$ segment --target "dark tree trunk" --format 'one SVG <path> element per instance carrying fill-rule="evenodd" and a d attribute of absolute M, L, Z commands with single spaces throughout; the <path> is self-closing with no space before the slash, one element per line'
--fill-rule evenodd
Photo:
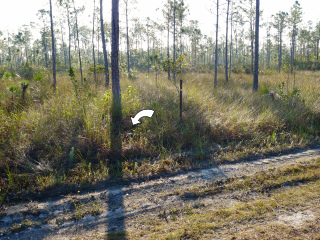
<path fill-rule="evenodd" d="M 174 25 L 173 40 L 173 60 L 175 64 L 176 61 L 176 0 L 174 0 Z M 173 79 L 175 83 L 176 80 L 176 67 L 173 72 Z"/>
<path fill-rule="evenodd" d="M 226 28 L 226 39 L 225 56 L 225 72 L 226 82 L 228 82 L 228 34 L 229 12 L 230 0 L 227 0 L 227 11 Z"/>
<path fill-rule="evenodd" d="M 121 155 L 122 148 L 121 131 L 122 113 L 121 106 L 121 94 L 119 74 L 119 0 L 112 0 L 112 51 L 111 55 L 112 75 L 112 91 L 113 97 L 111 119 L 111 151 L 115 154 L 119 156 Z"/>
<path fill-rule="evenodd" d="M 105 73 L 106 79 L 105 83 L 105 87 L 108 88 L 110 80 L 109 77 L 108 60 L 106 46 L 104 30 L 103 15 L 103 2 L 104 1 L 100 0 L 100 14 L 101 32 L 101 37 L 103 45 L 103 47 L 102 45 L 104 57 Z"/>
<path fill-rule="evenodd" d="M 168 32 L 167 41 L 167 57 L 169 60 L 170 56 L 170 48 L 169 44 L 170 36 L 170 23 L 168 18 L 168 28 L 167 32 L 168 30 L 167 34 Z M 168 66 L 168 80 L 171 80 L 170 70 L 170 66 Z"/>
<path fill-rule="evenodd" d="M 214 83 L 214 87 L 216 90 L 217 86 L 217 76 L 218 60 L 218 28 L 219 24 L 218 26 L 219 20 L 219 0 L 217 0 L 217 12 L 216 17 L 217 15 L 216 26 L 216 38 L 215 55 L 215 68 Z"/>
<path fill-rule="evenodd" d="M 56 90 L 56 62 L 55 51 L 55 47 L 54 30 L 53 25 L 52 8 L 52 4 L 51 0 L 49 0 L 50 4 L 50 15 L 51 27 L 51 31 L 52 47 L 52 54 L 53 70 L 53 82 L 54 90 Z"/>
<path fill-rule="evenodd" d="M 233 14 L 232 12 L 231 19 L 231 32 L 230 47 L 230 58 L 229 63 L 230 61 L 229 65 L 230 63 L 229 68 L 229 80 L 231 77 L 231 73 L 232 63 L 233 47 Z M 233 7 L 231 8 L 233 9 Z M 233 10 L 231 11 L 233 12 Z"/>
<path fill-rule="evenodd" d="M 256 19 L 255 36 L 255 59 L 254 74 L 253 91 L 254 92 L 256 92 L 258 90 L 258 86 L 259 68 L 259 25 L 260 7 L 260 1 L 258 0 L 256 0 Z"/>
<path fill-rule="evenodd" d="M 251 74 L 253 74 L 254 68 L 254 64 L 253 66 L 254 62 L 254 39 L 253 24 L 253 19 L 251 16 L 250 21 L 250 32 L 251 48 L 251 71 L 250 69 Z M 251 10 L 252 8 L 252 1 L 251 3 Z"/>

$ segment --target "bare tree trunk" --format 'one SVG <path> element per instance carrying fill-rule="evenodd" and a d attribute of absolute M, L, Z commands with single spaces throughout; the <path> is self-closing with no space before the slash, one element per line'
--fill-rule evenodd
<path fill-rule="evenodd" d="M 259 25 L 260 7 L 260 1 L 258 0 L 256 0 L 256 18 L 255 35 L 255 59 L 254 74 L 253 91 L 254 92 L 256 92 L 258 90 L 258 86 L 259 68 Z"/>
<path fill-rule="evenodd" d="M 105 87 L 108 88 L 110 80 L 109 77 L 108 60 L 106 46 L 104 30 L 103 15 L 103 4 L 102 0 L 100 0 L 100 15 L 101 31 L 101 35 L 103 46 L 104 61 L 105 69 L 105 77 L 106 75 Z"/>
<path fill-rule="evenodd" d="M 219 0 L 217 0 L 217 12 L 216 16 L 217 14 L 216 27 L 216 38 L 215 55 L 215 68 L 214 85 L 215 90 L 217 87 L 217 76 L 218 60 L 218 28 L 219 24 L 218 26 L 219 16 Z"/>
<path fill-rule="evenodd" d="M 54 30 L 53 25 L 52 8 L 52 4 L 51 0 L 49 0 L 50 6 L 50 13 L 51 27 L 51 31 L 52 47 L 52 54 L 53 70 L 53 82 L 54 90 L 56 90 L 56 64 L 55 47 Z"/>
<path fill-rule="evenodd" d="M 229 68 L 229 80 L 231 77 L 231 73 L 232 63 L 233 47 L 233 11 L 232 9 L 231 22 L 231 32 L 230 47 L 230 58 L 229 63 L 230 61 L 229 65 L 230 63 Z M 233 10 L 233 7 L 232 8 Z"/>
<path fill-rule="evenodd" d="M 174 31 L 173 36 L 174 34 L 173 39 L 173 60 L 175 64 L 176 60 L 176 0 L 174 0 Z M 176 80 L 176 69 L 175 67 L 173 74 L 173 79 L 175 83 Z"/>
<path fill-rule="evenodd" d="M 228 82 L 228 33 L 229 17 L 229 12 L 230 0 L 227 0 L 227 11 L 226 28 L 226 39 L 225 56 L 225 70 L 226 82 Z"/>
<path fill-rule="evenodd" d="M 170 38 L 170 23 L 168 18 L 168 30 L 167 34 L 168 32 L 167 41 L 167 57 L 169 60 L 170 56 L 170 48 L 169 44 Z M 170 66 L 168 66 L 168 80 L 171 80 L 170 70 Z"/>
<path fill-rule="evenodd" d="M 122 149 L 121 132 L 122 113 L 121 108 L 121 94 L 119 74 L 119 0 L 112 0 L 112 52 L 111 56 L 112 74 L 112 90 L 113 98 L 111 118 L 111 151 L 120 157 Z"/>
<path fill-rule="evenodd" d="M 254 61 L 254 39 L 253 24 L 253 20 L 251 16 L 250 21 L 250 32 L 251 48 L 251 69 L 250 71 L 252 75 L 254 71 L 254 65 L 253 67 Z M 251 3 L 251 10 L 252 8 L 252 1 Z"/>
<path fill-rule="evenodd" d="M 94 37 L 95 39 L 95 25 L 94 27 L 95 23 L 95 0 L 94 1 L 93 16 L 93 23 L 92 38 L 92 45 L 93 55 L 94 71 L 94 80 L 97 85 L 96 67 L 95 51 Z"/>

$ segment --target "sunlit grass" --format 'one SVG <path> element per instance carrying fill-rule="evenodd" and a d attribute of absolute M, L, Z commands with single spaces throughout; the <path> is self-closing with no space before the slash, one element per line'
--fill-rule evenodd
<path fill-rule="evenodd" d="M 137 79 L 131 80 L 121 76 L 123 121 L 122 133 L 124 162 L 113 169 L 108 166 L 110 158 L 110 109 L 112 97 L 111 90 L 103 87 L 102 80 L 97 87 L 90 75 L 86 84 L 75 83 L 66 75 L 59 75 L 56 93 L 52 91 L 51 83 L 31 81 L 26 93 L 26 98 L 23 102 L 21 91 L 14 92 L 13 98 L 9 89 L 11 85 L 20 86 L 20 79 L 0 80 L 0 167 L 4 188 L 0 192 L 17 191 L 32 186 L 37 186 L 41 189 L 69 183 L 91 184 L 108 178 L 121 168 L 126 177 L 141 177 L 164 172 L 174 172 L 180 169 L 187 169 L 214 161 L 232 161 L 252 155 L 256 156 L 266 153 L 307 146 L 318 142 L 320 107 L 319 108 L 320 91 L 318 81 L 320 74 L 311 72 L 296 72 L 295 86 L 301 91 L 292 96 L 294 78 L 286 73 L 266 75 L 260 75 L 260 86 L 274 95 L 274 99 L 265 93 L 252 93 L 253 76 L 244 74 L 233 74 L 228 84 L 224 82 L 223 74 L 218 74 L 218 89 L 213 88 L 213 74 L 186 73 L 177 77 L 177 85 L 167 80 L 165 74 L 160 75 L 156 86 L 154 74 L 148 76 L 139 73 Z M 144 109 L 151 109 L 155 111 L 153 118 L 143 118 L 140 125 L 132 126 L 131 118 Z M 195 159 L 178 159 L 170 158 L 172 153 L 187 151 L 195 150 Z M 181 78 L 183 79 L 183 122 L 180 122 L 178 85 Z M 9 184 L 8 178 L 10 174 L 14 180 Z M 162 161 L 169 158 L 170 163 Z M 206 155 L 209 149 L 211 156 Z M 142 157 L 146 160 L 136 160 Z"/>

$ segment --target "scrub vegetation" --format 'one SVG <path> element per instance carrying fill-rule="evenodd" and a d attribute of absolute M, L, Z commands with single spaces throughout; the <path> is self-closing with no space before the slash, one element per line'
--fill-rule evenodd
<path fill-rule="evenodd" d="M 1 104 L 1 195 L 12 192 L 43 190 L 56 186 L 74 184 L 89 185 L 108 178 L 112 175 L 117 176 L 122 173 L 125 178 L 143 178 L 154 175 L 207 166 L 213 163 L 230 162 L 272 154 L 292 149 L 308 147 L 318 143 L 319 121 L 319 110 L 318 106 L 320 89 L 317 83 L 318 73 L 300 72 L 296 77 L 296 89 L 286 91 L 286 74 L 261 75 L 260 82 L 263 88 L 253 95 L 251 91 L 251 75 L 235 74 L 227 85 L 222 82 L 217 90 L 213 89 L 210 73 L 187 73 L 180 76 L 184 82 L 182 123 L 179 117 L 179 96 L 174 85 L 161 75 L 156 86 L 153 76 L 139 75 L 139 80 L 122 79 L 122 105 L 123 122 L 121 127 L 122 145 L 122 158 L 114 164 L 109 164 L 114 157 L 110 153 L 110 120 L 111 92 L 103 87 L 98 88 L 92 80 L 86 80 L 82 87 L 77 78 L 59 75 L 60 83 L 54 93 L 47 82 L 31 81 L 27 84 L 18 79 L 2 80 L 0 86 L 2 91 Z M 156 112 L 152 118 L 141 119 L 142 124 L 133 126 L 130 118 L 143 109 L 152 109 Z M 22 86 L 29 86 L 24 92 Z M 12 86 L 17 86 L 12 92 Z"/>

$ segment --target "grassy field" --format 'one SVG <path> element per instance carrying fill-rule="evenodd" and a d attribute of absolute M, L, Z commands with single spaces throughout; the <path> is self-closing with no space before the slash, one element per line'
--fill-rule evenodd
<path fill-rule="evenodd" d="M 312 72 L 297 72 L 295 78 L 284 73 L 260 75 L 260 92 L 252 94 L 252 76 L 244 74 L 233 74 L 229 83 L 224 83 L 223 74 L 218 75 L 218 89 L 213 89 L 213 74 L 186 73 L 180 77 L 184 80 L 183 99 L 183 122 L 179 121 L 179 98 L 177 87 L 162 75 L 156 83 L 154 76 L 139 75 L 136 81 L 121 77 L 123 117 L 122 129 L 123 157 L 121 162 L 110 157 L 110 121 L 111 91 L 103 87 L 103 83 L 96 85 L 90 77 L 82 84 L 66 75 L 58 75 L 58 85 L 55 93 L 47 80 L 43 82 L 31 81 L 25 92 L 22 90 L 21 79 L 0 79 L 0 203 L 8 193 L 21 193 L 42 191 L 58 186 L 75 184 L 81 186 L 91 185 L 114 176 L 120 175 L 124 178 L 145 177 L 209 165 L 213 161 L 217 163 L 224 161 L 234 162 L 249 157 L 260 156 L 295 148 L 318 144 L 319 140 L 318 134 L 320 129 L 320 88 L 318 83 L 320 74 Z M 133 127 L 130 119 L 143 109 L 151 109 L 155 111 L 152 118 L 142 119 L 142 124 Z M 192 157 L 175 157 L 173 153 L 181 153 L 186 151 L 194 151 Z"/>

